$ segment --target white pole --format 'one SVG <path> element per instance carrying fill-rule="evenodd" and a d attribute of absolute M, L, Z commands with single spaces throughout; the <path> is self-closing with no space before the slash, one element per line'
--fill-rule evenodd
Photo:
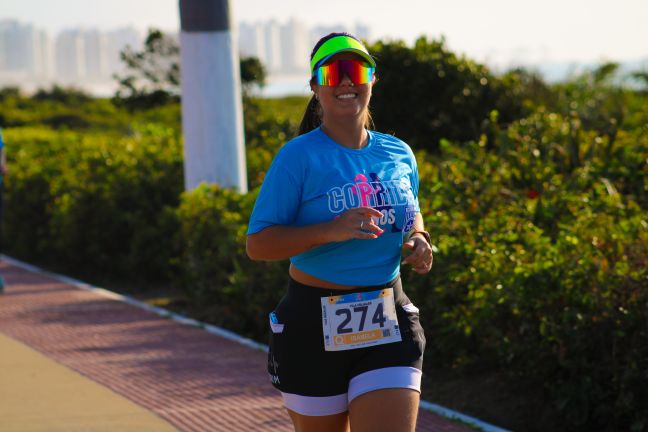
<path fill-rule="evenodd" d="M 228 0 L 179 0 L 180 7 L 181 29 L 180 40 L 181 56 L 182 121 L 184 140 L 185 189 L 191 190 L 203 182 L 213 183 L 247 193 L 247 185 L 239 63 L 235 33 L 230 27 L 234 22 Z"/>

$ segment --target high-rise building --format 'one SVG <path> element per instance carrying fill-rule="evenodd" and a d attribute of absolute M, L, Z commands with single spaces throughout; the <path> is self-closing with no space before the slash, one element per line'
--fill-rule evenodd
<path fill-rule="evenodd" d="M 108 40 L 105 34 L 101 33 L 97 30 L 87 30 L 82 33 L 85 64 L 85 70 L 87 78 L 94 81 L 111 78 L 108 67 Z"/>
<path fill-rule="evenodd" d="M 308 71 L 308 60 L 311 48 L 311 40 L 310 33 L 302 23 L 294 19 L 290 19 L 286 24 L 281 27 L 281 69 L 285 72 L 290 73 Z"/>
<path fill-rule="evenodd" d="M 55 59 L 54 46 L 52 40 L 46 32 L 42 30 L 37 32 L 36 56 L 37 62 L 36 70 L 34 75 L 37 80 L 42 80 L 43 82 L 47 82 L 55 77 Z"/>
<path fill-rule="evenodd" d="M 239 25 L 238 32 L 239 53 L 241 57 L 257 57 L 265 66 L 267 57 L 265 50 L 264 36 L 263 27 L 258 24 L 251 24 L 243 23 Z"/>
<path fill-rule="evenodd" d="M 8 62 L 7 58 L 8 52 L 8 45 L 6 39 L 6 29 L 5 31 L 6 21 L 0 21 L 0 71 L 5 71 L 8 67 Z"/>
<path fill-rule="evenodd" d="M 269 73 L 280 72 L 282 68 L 281 39 L 281 26 L 274 20 L 264 23 L 264 35 L 265 49 L 264 49 L 266 56 L 265 61 L 265 65 Z"/>
<path fill-rule="evenodd" d="M 56 80 L 64 84 L 78 84 L 80 80 L 86 77 L 85 43 L 82 30 L 74 29 L 76 30 L 66 30 L 62 32 L 57 36 L 55 46 L 55 60 Z"/>
<path fill-rule="evenodd" d="M 0 68 L 5 71 L 15 74 L 28 75 L 33 75 L 41 72 L 43 61 L 41 54 L 42 33 L 29 24 L 24 24 L 15 20 L 2 20 L 0 23 Z"/>

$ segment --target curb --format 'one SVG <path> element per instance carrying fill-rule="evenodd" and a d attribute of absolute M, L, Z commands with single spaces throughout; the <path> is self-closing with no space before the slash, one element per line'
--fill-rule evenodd
<path fill-rule="evenodd" d="M 213 325 L 201 322 L 167 310 L 161 307 L 153 306 L 125 295 L 120 294 L 98 287 L 89 284 L 67 276 L 54 273 L 5 255 L 0 254 L 0 259 L 24 270 L 49 277 L 83 290 L 90 291 L 116 301 L 120 301 L 182 324 L 200 328 L 210 333 L 238 343 L 247 347 L 267 353 L 269 349 L 267 345 L 259 343 L 251 339 L 239 335 L 229 330 Z M 487 423 L 478 419 L 421 399 L 419 407 L 451 420 L 457 420 L 479 429 L 484 432 L 512 432 L 510 431 Z"/>

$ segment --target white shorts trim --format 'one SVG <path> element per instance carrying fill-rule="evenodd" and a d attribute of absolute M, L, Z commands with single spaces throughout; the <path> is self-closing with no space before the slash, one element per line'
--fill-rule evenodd
<path fill-rule="evenodd" d="M 348 402 L 347 393 L 333 396 L 319 397 L 315 397 L 286 393 L 282 392 L 284 404 L 287 408 L 299 414 L 309 416 L 325 416 L 337 414 L 347 411 L 348 407 Z"/>
<path fill-rule="evenodd" d="M 356 376 L 350 380 L 348 392 L 348 401 L 349 403 L 355 398 L 363 394 L 376 390 L 390 388 L 406 388 L 415 390 L 421 393 L 421 381 L 422 371 L 413 367 L 402 366 L 377 369 L 369 371 Z"/>
<path fill-rule="evenodd" d="M 325 416 L 337 414 L 347 411 L 349 403 L 358 396 L 376 390 L 390 388 L 405 388 L 412 389 L 420 393 L 422 372 L 418 369 L 411 367 L 402 366 L 383 368 L 369 371 L 356 376 L 350 381 L 348 392 L 333 396 L 315 397 L 281 392 L 285 407 L 299 414 L 309 416 Z"/>

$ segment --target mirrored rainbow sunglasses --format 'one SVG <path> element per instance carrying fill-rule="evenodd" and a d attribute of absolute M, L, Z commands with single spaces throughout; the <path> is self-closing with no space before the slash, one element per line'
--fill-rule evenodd
<path fill-rule="evenodd" d="M 372 81 L 376 69 L 364 61 L 353 59 L 339 59 L 327 64 L 322 65 L 317 68 L 314 73 L 316 84 L 324 86 L 338 86 L 343 79 L 346 74 L 352 82 L 356 85 L 366 84 Z"/>

